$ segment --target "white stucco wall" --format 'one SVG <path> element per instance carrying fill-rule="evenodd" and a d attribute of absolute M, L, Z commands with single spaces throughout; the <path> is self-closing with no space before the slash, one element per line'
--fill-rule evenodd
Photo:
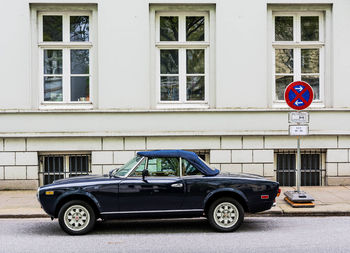
<path fill-rule="evenodd" d="M 193 134 L 210 135 L 238 135 L 287 134 L 287 112 L 284 107 L 272 109 L 270 76 L 269 33 L 268 7 L 280 4 L 322 4 L 331 10 L 328 23 L 330 32 L 326 35 L 330 42 L 326 47 L 330 53 L 325 60 L 328 74 L 325 85 L 325 93 L 326 107 L 312 109 L 310 131 L 314 135 L 320 134 L 324 135 L 349 134 L 350 116 L 350 105 L 348 80 L 350 51 L 348 45 L 350 34 L 346 29 L 350 23 L 350 2 L 345 0 L 297 1 L 248 0 L 186 1 L 169 0 L 159 1 L 136 0 L 132 1 L 80 1 L 75 0 L 55 1 L 40 0 L 32 1 L 24 0 L 8 1 L 2 0 L 0 20 L 0 27 L 3 35 L 0 41 L 0 131 L 2 136 L 22 135 L 60 135 L 60 133 L 73 135 L 109 135 L 113 136 L 134 135 L 189 135 Z M 193 108 L 190 112 L 186 109 L 176 114 L 167 112 L 157 113 L 152 75 L 155 75 L 151 64 L 153 55 L 150 35 L 150 4 L 187 3 L 215 6 L 215 27 L 214 54 L 210 57 L 215 60 L 214 77 L 211 83 L 210 114 Z M 39 82 L 35 57 L 36 47 L 36 34 L 31 34 L 33 25 L 30 15 L 30 9 L 43 3 L 61 4 L 74 3 L 85 3 L 96 4 L 95 31 L 97 35 L 94 46 L 97 52 L 93 63 L 95 67 L 93 90 L 94 108 L 90 110 L 44 110 L 39 108 Z M 140 113 L 128 113 L 137 109 Z"/>
<path fill-rule="evenodd" d="M 37 36 L 31 33 L 30 12 L 30 4 L 51 3 L 96 3 L 98 8 L 97 15 L 97 28 L 98 40 L 95 46 L 98 50 L 97 85 L 98 91 L 94 98 L 99 109 L 114 109 L 127 108 L 148 109 L 151 105 L 150 79 L 153 74 L 149 67 L 150 59 L 155 56 L 150 54 L 150 36 L 149 5 L 153 3 L 180 3 L 174 0 L 156 1 L 137 0 L 129 1 L 69 1 L 31 1 L 25 0 L 9 1 L 1 0 L 6 8 L 1 8 L 0 25 L 3 36 L 0 42 L 1 57 L 0 62 L 0 109 L 28 109 L 36 106 L 35 97 L 31 98 L 30 91 L 40 84 L 31 82 L 37 73 L 32 71 L 31 56 L 31 36 Z M 216 80 L 209 85 L 215 86 L 214 103 L 217 108 L 266 108 L 271 102 L 268 80 L 269 74 L 266 67 L 269 63 L 268 50 L 268 35 L 267 5 L 281 3 L 300 4 L 315 3 L 332 5 L 331 26 L 331 45 L 327 45 L 331 51 L 331 58 L 325 60 L 330 63 L 332 77 L 326 85 L 331 87 L 325 97 L 333 102 L 329 107 L 350 107 L 350 102 L 346 94 L 350 92 L 350 87 L 347 83 L 349 64 L 346 60 L 350 55 L 348 44 L 350 36 L 346 29 L 350 23 L 350 2 L 345 0 L 321 1 L 268 1 L 256 0 L 242 1 L 219 0 L 215 1 L 181 1 L 181 3 L 214 4 L 216 9 L 215 50 L 216 68 L 215 72 Z"/>

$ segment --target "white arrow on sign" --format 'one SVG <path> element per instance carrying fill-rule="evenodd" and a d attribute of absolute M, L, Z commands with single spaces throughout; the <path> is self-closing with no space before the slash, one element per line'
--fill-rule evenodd
<path fill-rule="evenodd" d="M 300 93 L 303 89 L 303 87 L 302 86 L 298 86 L 294 88 L 294 89 L 299 91 Z"/>
<path fill-rule="evenodd" d="M 297 106 L 298 106 L 305 103 L 302 102 L 297 100 L 294 104 Z"/>

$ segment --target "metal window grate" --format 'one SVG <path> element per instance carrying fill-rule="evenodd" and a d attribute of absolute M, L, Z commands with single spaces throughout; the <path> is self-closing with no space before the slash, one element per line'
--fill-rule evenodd
<path fill-rule="evenodd" d="M 88 173 L 91 172 L 90 159 L 90 155 L 75 155 L 69 154 L 71 155 L 44 155 L 40 156 L 40 164 L 41 168 L 39 173 L 39 177 L 41 185 L 49 184 L 56 180 L 71 177 L 90 174 Z"/>
<path fill-rule="evenodd" d="M 321 152 L 307 151 L 302 151 L 301 158 L 301 186 L 318 186 L 322 185 L 322 172 L 324 171 L 322 168 L 322 156 Z M 295 186 L 296 180 L 296 153 L 293 151 L 287 151 L 289 152 L 277 153 L 277 170 L 276 172 L 277 176 L 277 180 L 281 186 Z"/>

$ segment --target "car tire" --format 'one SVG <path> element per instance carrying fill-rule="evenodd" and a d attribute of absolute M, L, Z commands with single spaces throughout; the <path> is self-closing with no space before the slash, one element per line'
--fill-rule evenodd
<path fill-rule="evenodd" d="M 216 231 L 223 232 L 232 232 L 236 230 L 240 227 L 243 222 L 244 218 L 244 210 L 241 204 L 233 198 L 229 198 L 225 197 L 226 198 L 221 198 L 214 201 L 209 207 L 207 215 L 208 220 L 210 224 Z"/>
<path fill-rule="evenodd" d="M 96 217 L 94 211 L 91 206 L 87 203 L 83 201 L 78 200 L 74 200 L 68 202 L 63 205 L 59 211 L 58 217 L 60 226 L 65 232 L 71 235 L 82 235 L 87 233 L 91 231 L 94 226 L 96 221 Z"/>

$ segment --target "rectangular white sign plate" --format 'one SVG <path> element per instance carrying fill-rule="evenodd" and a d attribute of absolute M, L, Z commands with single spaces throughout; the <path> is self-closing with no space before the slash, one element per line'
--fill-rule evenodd
<path fill-rule="evenodd" d="M 307 125 L 290 125 L 289 128 L 289 135 L 294 136 L 301 136 L 308 135 L 309 133 L 309 126 Z"/>
<path fill-rule="evenodd" d="M 290 112 L 289 115 L 289 123 L 309 123 L 309 113 L 307 112 Z"/>

